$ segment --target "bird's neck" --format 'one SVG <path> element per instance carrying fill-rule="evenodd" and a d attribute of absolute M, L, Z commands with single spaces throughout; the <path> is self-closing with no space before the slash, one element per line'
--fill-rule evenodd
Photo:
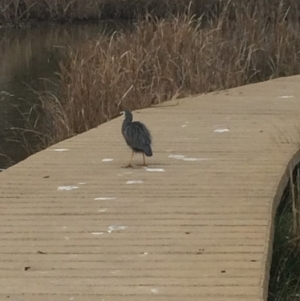
<path fill-rule="evenodd" d="M 123 129 L 130 125 L 132 121 L 132 118 L 128 119 L 126 119 L 124 120 L 122 125 Z"/>

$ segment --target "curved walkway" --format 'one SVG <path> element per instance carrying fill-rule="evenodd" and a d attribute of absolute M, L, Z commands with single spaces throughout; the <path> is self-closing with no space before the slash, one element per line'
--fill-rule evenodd
<path fill-rule="evenodd" d="M 137 166 L 132 170 L 120 168 L 130 159 L 130 151 L 123 140 L 120 131 L 122 116 L 86 133 L 60 143 L 33 156 L 0 174 L 1 195 L 0 208 L 0 300 L 37 301 L 143 301 L 147 300 L 166 301 L 251 301 L 266 300 L 272 241 L 272 225 L 274 214 L 287 180 L 287 165 L 299 162 L 300 122 L 300 76 L 295 76 L 207 95 L 168 102 L 161 106 L 134 112 L 134 118 L 147 123 L 154 137 L 154 156 L 148 160 L 150 167 L 146 169 Z M 134 164 L 142 162 L 142 156 L 134 157 Z"/>

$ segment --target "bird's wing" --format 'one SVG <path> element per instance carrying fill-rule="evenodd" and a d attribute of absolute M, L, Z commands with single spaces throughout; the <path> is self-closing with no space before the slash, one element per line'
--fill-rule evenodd
<path fill-rule="evenodd" d="M 143 149 L 145 145 L 150 145 L 151 143 L 152 138 L 150 132 L 145 125 L 139 122 L 133 122 L 125 129 L 124 134 L 126 139 L 130 146 L 135 147 L 133 148 Z"/>

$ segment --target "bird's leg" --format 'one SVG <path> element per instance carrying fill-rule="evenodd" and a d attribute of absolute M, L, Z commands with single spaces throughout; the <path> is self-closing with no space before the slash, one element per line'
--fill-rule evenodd
<path fill-rule="evenodd" d="M 143 152 L 143 164 L 137 164 L 140 166 L 147 166 L 146 163 L 145 159 L 145 155 Z"/>
<path fill-rule="evenodd" d="M 132 167 L 131 163 L 134 155 L 134 151 L 132 151 L 132 155 L 130 161 L 128 165 L 130 167 Z"/>
<path fill-rule="evenodd" d="M 132 151 L 131 159 L 130 160 L 128 165 L 123 168 L 132 168 L 132 167 L 131 163 L 134 155 L 134 151 Z"/>

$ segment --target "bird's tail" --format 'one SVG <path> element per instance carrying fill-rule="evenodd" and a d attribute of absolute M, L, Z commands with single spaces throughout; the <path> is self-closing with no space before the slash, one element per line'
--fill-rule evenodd
<path fill-rule="evenodd" d="M 143 150 L 146 156 L 151 157 L 153 155 L 152 150 L 150 145 L 146 145 Z"/>

